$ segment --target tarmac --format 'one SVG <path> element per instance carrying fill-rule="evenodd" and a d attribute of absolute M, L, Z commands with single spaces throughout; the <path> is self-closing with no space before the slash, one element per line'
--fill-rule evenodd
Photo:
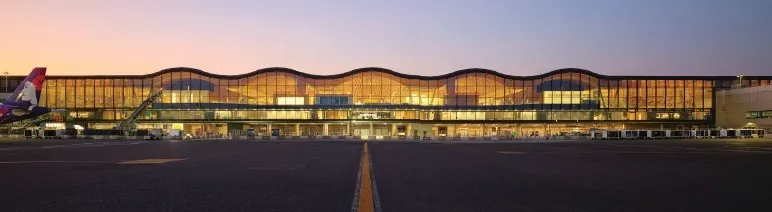
<path fill-rule="evenodd" d="M 554 141 L 469 142 L 343 141 L 339 140 L 295 141 L 191 140 L 173 141 L 57 140 L 1 141 L 0 149 L 0 211 L 454 211 L 772 211 L 769 192 L 772 188 L 772 139 L 702 139 L 693 140 Z"/>

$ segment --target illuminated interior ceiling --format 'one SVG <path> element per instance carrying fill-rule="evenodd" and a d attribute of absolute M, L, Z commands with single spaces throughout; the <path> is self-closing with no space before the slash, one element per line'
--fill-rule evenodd
<path fill-rule="evenodd" d="M 494 75 L 477 73 L 461 75 L 449 80 L 454 80 L 454 89 L 450 91 L 446 80 L 424 80 L 420 83 L 430 82 L 430 86 L 418 88 L 405 85 L 401 82 L 402 78 L 387 73 L 375 72 L 363 72 L 354 74 L 338 79 L 327 79 L 317 80 L 317 83 L 305 83 L 307 79 L 297 75 L 279 72 L 265 72 L 246 78 L 247 85 L 233 86 L 217 86 L 201 78 L 194 73 L 189 79 L 178 79 L 173 82 L 164 82 L 165 86 L 173 90 L 208 90 L 212 92 L 219 90 L 221 96 L 240 96 L 252 98 L 281 95 L 306 95 L 313 96 L 319 94 L 341 94 L 368 99 L 374 97 L 401 97 L 410 92 L 409 96 L 428 97 L 444 97 L 450 92 L 461 95 L 473 95 L 482 98 L 491 98 L 507 96 L 523 92 L 529 89 L 534 89 L 538 92 L 544 90 L 571 90 L 575 89 L 586 90 L 587 87 L 578 82 L 567 79 L 561 80 L 558 88 L 552 88 L 550 83 L 556 80 L 555 76 L 546 77 L 544 82 L 533 87 L 518 87 L 504 84 L 504 79 Z M 248 92 L 249 88 L 254 86 L 260 90 L 253 92 Z M 302 87 L 298 87 L 299 80 L 303 80 Z M 585 82 L 589 77 L 581 77 Z M 298 92 L 298 88 L 305 91 Z"/>
<path fill-rule="evenodd" d="M 522 88 L 518 89 L 514 89 L 514 85 L 506 89 L 503 79 L 498 77 L 491 78 L 490 76 L 486 75 L 465 75 L 465 76 L 457 78 L 455 82 L 455 89 L 456 94 L 469 95 L 477 95 L 481 98 L 493 98 L 497 96 L 497 94 L 503 93 L 503 96 L 508 96 L 523 90 Z"/>

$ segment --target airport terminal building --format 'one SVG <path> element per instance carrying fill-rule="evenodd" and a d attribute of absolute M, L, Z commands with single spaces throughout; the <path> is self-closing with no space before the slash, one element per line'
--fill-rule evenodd
<path fill-rule="evenodd" d="M 439 76 L 423 76 L 400 73 L 382 68 L 362 68 L 335 75 L 315 75 L 284 68 L 267 68 L 240 75 L 219 75 L 192 68 L 172 68 L 146 75 L 47 76 L 39 105 L 67 111 L 57 112 L 40 126 L 51 128 L 70 128 L 76 126 L 88 129 L 110 129 L 131 113 L 154 92 L 163 89 L 162 96 L 143 112 L 137 121 L 139 128 L 157 128 L 183 130 L 188 134 L 225 133 L 241 134 L 251 129 L 261 134 L 276 132 L 286 135 L 415 135 L 438 136 L 546 135 L 584 133 L 593 128 L 607 129 L 676 128 L 708 128 L 716 126 L 716 92 L 730 88 L 763 86 L 772 84 L 772 76 L 607 76 L 580 69 L 562 69 L 535 76 L 512 76 L 485 69 L 466 69 Z M 1 83 L 6 93 L 16 87 L 23 76 L 8 76 Z"/>

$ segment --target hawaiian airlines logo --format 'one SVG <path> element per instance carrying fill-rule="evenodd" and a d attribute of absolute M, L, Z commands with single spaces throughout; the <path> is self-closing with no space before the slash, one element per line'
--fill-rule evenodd
<path fill-rule="evenodd" d="M 38 105 L 36 92 L 40 90 L 40 88 L 36 86 L 34 82 L 26 81 L 24 83 L 24 87 L 21 92 L 20 95 L 20 100 L 23 101 L 30 102 L 32 106 L 34 106 Z"/>

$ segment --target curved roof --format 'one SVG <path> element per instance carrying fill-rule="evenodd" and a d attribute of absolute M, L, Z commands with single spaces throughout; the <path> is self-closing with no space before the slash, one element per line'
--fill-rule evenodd
<path fill-rule="evenodd" d="M 175 72 L 190 72 L 209 77 L 225 79 L 239 79 L 269 72 L 282 72 L 296 75 L 308 78 L 321 79 L 329 79 L 340 78 L 364 72 L 382 72 L 402 78 L 432 80 L 450 78 L 456 76 L 471 73 L 482 73 L 489 74 L 503 78 L 523 80 L 532 79 L 539 79 L 562 73 L 579 73 L 584 74 L 601 79 L 707 79 L 711 80 L 724 79 L 734 79 L 736 76 L 612 76 L 600 74 L 583 69 L 575 68 L 567 68 L 555 70 L 540 75 L 524 76 L 515 76 L 505 74 L 488 69 L 476 68 L 464 69 L 452 72 L 447 74 L 434 76 L 424 76 L 400 73 L 389 69 L 377 67 L 368 67 L 356 69 L 339 74 L 327 75 L 316 75 L 298 71 L 293 69 L 280 67 L 263 68 L 247 73 L 235 75 L 224 75 L 216 74 L 193 68 L 185 67 L 175 67 L 166 69 L 153 73 L 142 75 L 104 75 L 84 76 L 89 78 L 129 78 L 133 79 L 148 78 L 159 76 L 163 74 Z M 49 76 L 52 78 L 85 78 L 82 76 Z M 746 76 L 746 79 L 757 78 L 753 76 Z M 759 77 L 762 78 L 770 78 L 768 77 Z"/>
<path fill-rule="evenodd" d="M 218 78 L 235 79 L 248 77 L 269 72 L 281 72 L 288 73 L 308 78 L 321 79 L 330 79 L 341 78 L 352 75 L 365 72 L 379 72 L 388 74 L 403 78 L 414 79 L 424 79 L 428 80 L 435 79 L 445 79 L 460 75 L 471 73 L 484 73 L 510 79 L 533 79 L 542 78 L 559 73 L 565 73 L 569 72 L 582 73 L 592 76 L 601 78 L 608 77 L 582 69 L 570 68 L 555 70 L 544 74 L 531 76 L 514 76 L 501 73 L 488 69 L 474 68 L 455 71 L 447 74 L 434 76 L 426 76 L 406 74 L 383 68 L 377 67 L 369 67 L 361 68 L 338 74 L 328 75 L 318 75 L 302 72 L 292 69 L 280 67 L 276 67 L 260 69 L 247 73 L 235 75 L 224 75 L 214 74 L 198 69 L 183 67 L 177 67 L 162 70 L 158 72 L 145 75 L 141 75 L 141 77 L 152 77 L 171 72 L 186 71 L 199 74 L 210 77 Z"/>

